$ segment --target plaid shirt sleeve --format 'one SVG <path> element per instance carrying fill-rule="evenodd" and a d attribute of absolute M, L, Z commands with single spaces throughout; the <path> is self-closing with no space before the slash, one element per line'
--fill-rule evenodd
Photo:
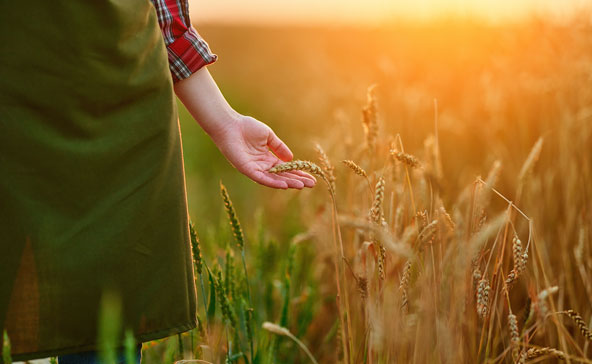
<path fill-rule="evenodd" d="M 188 0 L 151 0 L 156 10 L 158 20 L 168 52 L 169 65 L 172 76 L 174 82 L 187 78 L 202 67 L 216 61 L 217 56 L 211 52 L 208 45 L 191 25 L 189 14 Z"/>

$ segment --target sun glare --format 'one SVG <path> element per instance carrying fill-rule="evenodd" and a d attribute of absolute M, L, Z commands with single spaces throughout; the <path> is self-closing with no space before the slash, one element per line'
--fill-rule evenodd
<path fill-rule="evenodd" d="M 240 0 L 228 0 L 206 1 L 192 1 L 192 10 L 196 21 L 216 23 L 246 23 L 267 24 L 271 23 L 322 24 L 383 24 L 402 20 L 407 21 L 428 21 L 435 18 L 448 17 L 472 18 L 494 22 L 514 21 L 532 15 L 562 18 L 591 7 L 589 1 L 581 0 L 519 0 L 408 0 L 302 0 L 294 2 L 271 0 L 254 0 L 247 2 Z"/>

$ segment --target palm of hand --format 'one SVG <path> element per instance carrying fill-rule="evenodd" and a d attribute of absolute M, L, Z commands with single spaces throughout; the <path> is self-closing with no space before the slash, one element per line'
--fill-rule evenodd
<path fill-rule="evenodd" d="M 290 188 L 300 189 L 304 187 L 313 187 L 316 181 L 312 176 L 304 172 L 296 171 L 274 174 L 266 171 L 275 165 L 293 158 L 292 152 L 274 133 L 268 126 L 250 117 L 243 116 L 227 130 L 224 136 L 216 143 L 218 147 L 232 165 L 242 173 L 256 182 L 269 187 L 285 189 Z"/>

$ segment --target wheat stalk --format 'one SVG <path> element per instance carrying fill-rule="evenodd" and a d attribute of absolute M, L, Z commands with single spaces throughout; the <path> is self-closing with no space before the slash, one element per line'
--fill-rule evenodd
<path fill-rule="evenodd" d="M 531 348 L 526 352 L 527 360 L 530 360 L 544 356 L 551 356 L 560 360 L 566 360 L 567 356 L 565 353 L 556 349 L 548 347 L 542 347 L 540 348 Z"/>
<path fill-rule="evenodd" d="M 443 219 L 450 232 L 454 232 L 456 227 L 456 225 L 450 215 L 442 205 L 439 210 L 440 214 L 440 215 Z"/>
<path fill-rule="evenodd" d="M 384 281 L 386 277 L 386 249 L 382 244 L 378 244 L 378 272 L 380 280 Z"/>
<path fill-rule="evenodd" d="M 418 168 L 422 165 L 421 164 L 418 159 L 414 156 L 410 154 L 402 152 L 395 150 L 391 150 L 390 153 L 400 162 L 411 168 Z"/>
<path fill-rule="evenodd" d="M 319 144 L 316 144 L 315 147 L 322 169 L 329 183 L 332 190 L 335 191 L 335 185 L 336 179 L 333 166 L 329 158 L 323 149 Z"/>
<path fill-rule="evenodd" d="M 408 312 L 408 290 L 410 281 L 412 264 L 410 260 L 407 260 L 403 269 L 400 281 L 399 290 L 401 293 L 402 299 L 401 308 L 405 314 Z"/>
<path fill-rule="evenodd" d="M 486 278 L 482 278 L 478 283 L 477 296 L 477 312 L 481 318 L 485 319 L 487 317 L 489 310 L 489 298 L 490 286 L 488 281 Z"/>
<path fill-rule="evenodd" d="M 519 278 L 521 274 L 525 271 L 528 258 L 528 252 L 522 250 L 522 245 L 521 241 L 518 237 L 514 236 L 513 240 L 512 249 L 514 266 L 508 275 L 506 282 L 507 285 L 510 286 Z"/>
<path fill-rule="evenodd" d="M 249 277 L 247 269 L 245 253 L 245 240 L 242 228 L 226 187 L 225 187 L 220 180 L 220 189 L 225 208 L 237 245 L 241 252 L 241 257 L 246 285 L 249 304 L 252 306 L 251 290 L 250 288 Z M 250 342 L 251 348 L 251 355 L 253 355 L 253 341 Z M 234 292 L 229 292 L 230 294 Z"/>
<path fill-rule="evenodd" d="M 227 190 L 225 186 L 220 181 L 220 189 L 225 208 L 237 245 L 240 249 L 244 249 L 244 237 L 242 229 L 237 215 Z"/>
<path fill-rule="evenodd" d="M 322 178 L 326 183 L 332 193 L 333 193 L 332 186 L 328 178 L 321 168 L 316 164 L 310 161 L 300 160 L 295 160 L 277 165 L 268 170 L 269 173 L 274 173 L 274 174 L 296 170 L 305 171 L 318 176 Z"/>
<path fill-rule="evenodd" d="M 344 164 L 349 168 L 356 174 L 362 177 L 367 178 L 368 178 L 368 175 L 366 171 L 352 160 L 342 160 L 343 165 Z"/>
<path fill-rule="evenodd" d="M 369 213 L 369 217 L 372 222 L 380 226 L 385 225 L 385 221 L 383 209 L 383 205 L 385 190 L 385 179 L 381 176 L 375 186 L 375 194 L 372 206 Z"/>
<path fill-rule="evenodd" d="M 537 295 L 537 299 L 536 303 L 540 313 L 541 317 L 545 318 L 549 312 L 546 302 L 547 297 L 557 292 L 558 292 L 558 286 L 553 286 L 548 288 L 547 288 L 542 291 Z"/>
<path fill-rule="evenodd" d="M 510 330 L 510 334 L 512 347 L 512 355 L 514 360 L 517 360 L 519 356 L 520 340 L 517 319 L 514 314 L 510 313 L 508 316 L 508 325 Z"/>
<path fill-rule="evenodd" d="M 370 151 L 374 148 L 378 133 L 377 110 L 376 102 L 376 98 L 374 93 L 375 85 L 373 85 L 368 88 L 367 95 L 367 104 L 362 110 L 363 117 L 362 122 L 365 134 L 367 147 Z"/>
<path fill-rule="evenodd" d="M 262 328 L 268 331 L 277 335 L 289 337 L 291 339 L 299 345 L 313 363 L 318 364 L 318 363 L 308 348 L 286 328 L 276 324 L 269 322 L 263 322 Z"/>
<path fill-rule="evenodd" d="M 190 236 L 192 252 L 193 261 L 195 266 L 196 272 L 198 273 L 200 285 L 204 306 L 207 307 L 206 296 L 203 278 L 202 276 L 204 263 L 201 251 L 199 238 L 195 229 L 193 222 L 189 221 Z M 197 276 L 193 278 L 197 281 Z M 206 328 L 206 331 L 209 331 L 208 328 Z M 208 324 L 206 320 L 206 325 Z"/>
<path fill-rule="evenodd" d="M 338 300 L 337 304 L 340 320 L 343 325 L 344 335 L 343 339 L 344 353 L 347 357 L 346 362 L 350 363 L 349 357 L 352 349 L 351 328 L 351 322 L 347 284 L 343 284 L 343 295 L 342 297 L 341 276 L 345 279 L 344 275 L 343 260 L 345 256 L 342 237 L 338 221 L 335 192 L 332 188 L 330 183 L 322 169 L 313 162 L 300 160 L 294 160 L 286 163 L 276 165 L 267 171 L 271 173 L 278 173 L 296 170 L 303 170 L 321 177 L 327 185 L 331 196 L 332 206 L 332 214 L 333 238 L 336 252 L 339 252 L 339 256 L 334 256 L 334 260 Z M 341 307 L 341 298 L 343 298 L 344 304 L 344 311 Z"/>
<path fill-rule="evenodd" d="M 475 285 L 477 285 L 480 280 L 481 280 L 482 276 L 482 274 L 479 268 L 477 266 L 473 271 L 472 276 L 474 284 Z"/>
<path fill-rule="evenodd" d="M 235 312 L 230 304 L 228 296 L 225 291 L 223 283 L 222 272 L 218 271 L 214 281 L 215 283 L 216 294 L 219 299 L 219 301 L 223 316 L 230 324 L 232 328 L 237 329 L 237 318 Z"/>
<path fill-rule="evenodd" d="M 592 332 L 587 326 L 585 322 L 581 316 L 576 312 L 573 310 L 568 310 L 562 313 L 566 314 L 569 317 L 575 322 L 579 329 L 581 333 L 588 341 L 592 341 Z"/>
<path fill-rule="evenodd" d="M 356 174 L 359 176 L 363 177 L 368 185 L 369 191 L 372 189 L 371 184 L 366 171 L 352 160 L 342 160 L 343 165 L 344 164 Z"/>
<path fill-rule="evenodd" d="M 436 233 L 438 225 L 438 220 L 433 220 L 433 221 L 425 225 L 419 234 L 418 237 L 419 242 L 418 249 L 420 249 L 423 245 L 432 241 Z"/>
<path fill-rule="evenodd" d="M 189 224 L 190 232 L 190 236 L 192 251 L 193 261 L 194 261 L 197 273 L 200 275 L 202 274 L 203 262 L 199 241 L 194 225 L 191 221 Z"/>
<path fill-rule="evenodd" d="M 358 290 L 362 299 L 364 300 L 364 299 L 368 298 L 368 280 L 366 277 L 362 276 L 356 276 L 356 281 L 358 286 Z"/>

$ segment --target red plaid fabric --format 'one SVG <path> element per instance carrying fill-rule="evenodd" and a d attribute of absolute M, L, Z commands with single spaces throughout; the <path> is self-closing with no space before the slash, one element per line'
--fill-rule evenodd
<path fill-rule="evenodd" d="M 158 20 L 168 52 L 169 65 L 174 83 L 188 77 L 202 67 L 216 61 L 217 56 L 211 52 L 208 45 L 191 25 L 189 14 L 189 9 L 188 0 L 151 0 L 156 10 Z"/>

